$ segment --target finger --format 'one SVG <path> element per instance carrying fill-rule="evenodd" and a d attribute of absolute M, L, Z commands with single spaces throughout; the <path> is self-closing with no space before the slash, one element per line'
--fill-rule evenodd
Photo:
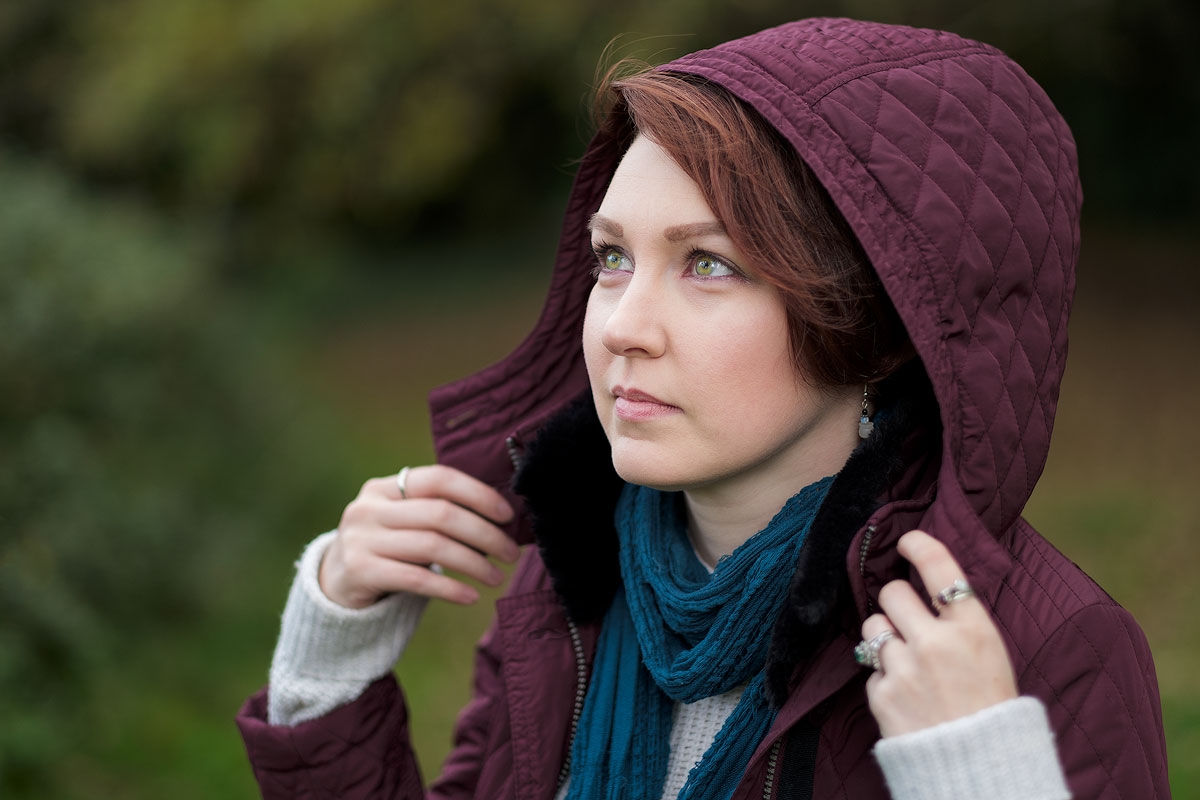
<path fill-rule="evenodd" d="M 892 624 L 906 640 L 912 640 L 921 636 L 928 626 L 936 623 L 936 619 L 928 605 L 919 595 L 911 584 L 902 580 L 894 580 L 885 585 L 878 595 L 878 604 Z"/>
<path fill-rule="evenodd" d="M 926 588 L 931 594 L 930 601 L 939 592 L 949 587 L 957 580 L 966 580 L 963 570 L 943 543 L 923 531 L 915 530 L 903 535 L 898 541 L 897 548 L 901 555 L 914 565 Z M 979 606 L 978 599 L 968 598 L 952 605 L 961 604 Z M 950 606 L 942 607 L 943 615 L 950 610 Z"/>
<path fill-rule="evenodd" d="M 414 499 L 399 503 L 385 503 L 373 509 L 376 518 L 382 526 L 396 530 L 432 530 L 458 541 L 480 552 L 511 562 L 519 558 L 519 547 L 501 529 L 482 517 L 452 502 L 442 499 Z"/>
<path fill-rule="evenodd" d="M 505 580 L 506 574 L 479 552 L 441 534 L 431 531 L 396 531 L 388 529 L 379 529 L 372 538 L 371 549 L 377 555 L 394 560 L 425 566 L 434 563 L 490 586 L 499 586 Z"/>
<path fill-rule="evenodd" d="M 441 498 L 446 499 L 498 523 L 510 522 L 514 514 L 512 507 L 497 490 L 460 470 L 437 464 L 410 468 L 405 478 L 405 491 L 407 499 L 422 498 Z M 389 499 L 402 500 L 396 475 L 372 480 L 377 482 L 377 487 Z"/>
<path fill-rule="evenodd" d="M 405 592 L 465 605 L 478 601 L 480 594 L 476 589 L 451 577 L 439 574 L 423 566 L 384 558 L 374 558 L 364 570 L 364 578 L 381 592 Z"/>
<path fill-rule="evenodd" d="M 877 613 L 866 618 L 862 624 L 861 629 L 861 634 L 864 640 L 869 640 L 885 630 L 891 630 L 896 633 L 895 627 L 886 615 Z"/>

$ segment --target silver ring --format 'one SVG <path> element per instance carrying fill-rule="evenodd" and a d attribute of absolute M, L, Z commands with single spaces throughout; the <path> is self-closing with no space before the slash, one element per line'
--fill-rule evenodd
<path fill-rule="evenodd" d="M 863 640 L 854 649 L 855 661 L 862 666 L 866 666 L 878 671 L 882 671 L 882 666 L 880 658 L 880 651 L 885 644 L 897 636 L 891 629 L 886 629 L 869 640 Z"/>
<path fill-rule="evenodd" d="M 405 466 L 396 474 L 396 484 L 402 499 L 407 499 L 407 489 L 406 485 L 410 467 Z"/>
<path fill-rule="evenodd" d="M 975 593 L 965 579 L 960 578 L 955 580 L 951 585 L 938 592 L 932 599 L 932 606 L 934 610 L 939 612 L 946 606 L 975 596 Z"/>

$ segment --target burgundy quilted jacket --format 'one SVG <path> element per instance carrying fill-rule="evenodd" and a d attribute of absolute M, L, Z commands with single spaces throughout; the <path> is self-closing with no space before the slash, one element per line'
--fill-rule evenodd
<path fill-rule="evenodd" d="M 875 798 L 888 796 L 869 749 L 879 737 L 850 651 L 882 585 L 895 576 L 913 578 L 893 547 L 898 535 L 917 526 L 946 542 L 999 622 L 1023 692 L 1043 699 L 1074 797 L 1135 800 L 1169 796 L 1158 690 L 1148 644 L 1130 616 L 1019 516 L 1045 463 L 1067 347 L 1067 319 L 1073 291 L 1081 197 L 1073 138 L 1045 94 L 1018 66 L 994 49 L 953 35 L 843 20 L 807 19 L 679 59 L 669 69 L 703 75 L 749 102 L 786 137 L 815 172 L 855 231 L 911 335 L 924 370 L 903 384 L 897 408 L 839 474 L 802 553 L 784 611 L 775 627 L 767 673 L 781 713 L 748 765 L 735 798 Z M 554 277 L 541 319 L 528 339 L 505 361 L 434 393 L 431 402 L 439 460 L 474 473 L 509 494 L 524 510 L 511 533 L 525 543 L 536 537 L 477 652 L 474 696 L 459 718 L 455 746 L 438 780 L 425 789 L 413 756 L 403 695 L 391 675 L 377 681 L 356 702 L 290 729 L 267 725 L 265 690 L 246 702 L 238 721 L 265 798 L 552 798 L 563 773 L 600 622 L 618 577 L 610 516 L 617 483 L 585 393 L 587 384 L 579 341 L 592 260 L 585 221 L 598 206 L 619 157 L 619 143 L 598 139 L 590 145 L 570 197 Z"/>

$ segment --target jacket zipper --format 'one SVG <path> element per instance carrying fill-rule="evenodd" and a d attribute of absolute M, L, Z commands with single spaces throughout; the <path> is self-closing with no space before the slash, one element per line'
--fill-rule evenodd
<path fill-rule="evenodd" d="M 576 665 L 576 673 L 577 683 L 571 719 L 567 750 L 567 757 L 560 769 L 556 791 L 561 788 L 569 775 L 571 763 L 570 756 L 583 708 L 587 687 L 587 664 L 581 637 L 575 622 L 568 617 L 567 623 Z M 507 451 L 515 471 L 520 471 L 523 454 L 516 433 L 506 438 L 505 443 Z"/>
<path fill-rule="evenodd" d="M 859 562 L 859 567 L 860 577 L 865 578 L 865 563 L 872 538 L 878 528 L 874 525 L 869 525 L 864 536 L 860 547 Z M 867 600 L 868 611 L 873 612 L 875 606 L 868 595 Z"/>
<path fill-rule="evenodd" d="M 587 687 L 587 664 L 581 637 L 575 622 L 568 618 L 567 623 L 576 665 L 576 673 L 577 683 L 571 719 L 566 758 L 560 770 L 556 791 L 561 788 L 569 776 L 571 763 L 570 756 L 583 708 Z M 515 433 L 505 439 L 506 448 L 515 471 L 520 471 L 523 456 L 522 449 Z"/>
<path fill-rule="evenodd" d="M 578 629 L 573 621 L 568 618 L 567 622 L 576 664 L 577 674 L 577 685 L 571 720 L 567 751 L 567 757 L 563 764 L 558 777 L 558 790 L 562 787 L 569 775 L 571 764 L 571 753 L 585 699 L 587 687 L 587 664 L 581 638 Z"/>
<path fill-rule="evenodd" d="M 510 459 L 513 465 L 514 471 L 519 471 L 522 463 L 523 457 L 521 446 L 516 433 L 505 438 L 505 445 Z"/>
<path fill-rule="evenodd" d="M 772 746 L 769 752 L 767 764 L 767 768 L 763 794 L 763 800 L 769 800 L 773 797 L 779 752 L 782 744 L 782 738 L 779 738 Z"/>

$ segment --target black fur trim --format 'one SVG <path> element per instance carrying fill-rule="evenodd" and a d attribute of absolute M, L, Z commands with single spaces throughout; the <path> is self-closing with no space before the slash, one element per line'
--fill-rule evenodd
<path fill-rule="evenodd" d="M 620 579 L 617 539 L 613 523 L 614 511 L 623 483 L 613 468 L 609 443 L 600 423 L 589 391 L 556 414 L 538 432 L 515 479 L 514 490 L 526 499 L 526 508 L 532 516 L 536 540 L 553 583 L 571 619 L 581 624 L 601 620 L 610 605 Z"/>
<path fill-rule="evenodd" d="M 893 407 L 887 419 L 879 421 L 876 435 L 865 441 L 855 450 L 837 476 L 811 527 L 805 546 L 801 550 L 785 604 L 775 624 L 767 659 L 767 691 L 771 702 L 778 707 L 786 698 L 792 673 L 797 665 L 817 651 L 832 636 L 835 611 L 849 607 L 850 588 L 845 565 L 850 542 L 878 507 L 889 482 L 902 468 L 899 444 L 909 427 L 909 413 L 904 407 Z"/>

